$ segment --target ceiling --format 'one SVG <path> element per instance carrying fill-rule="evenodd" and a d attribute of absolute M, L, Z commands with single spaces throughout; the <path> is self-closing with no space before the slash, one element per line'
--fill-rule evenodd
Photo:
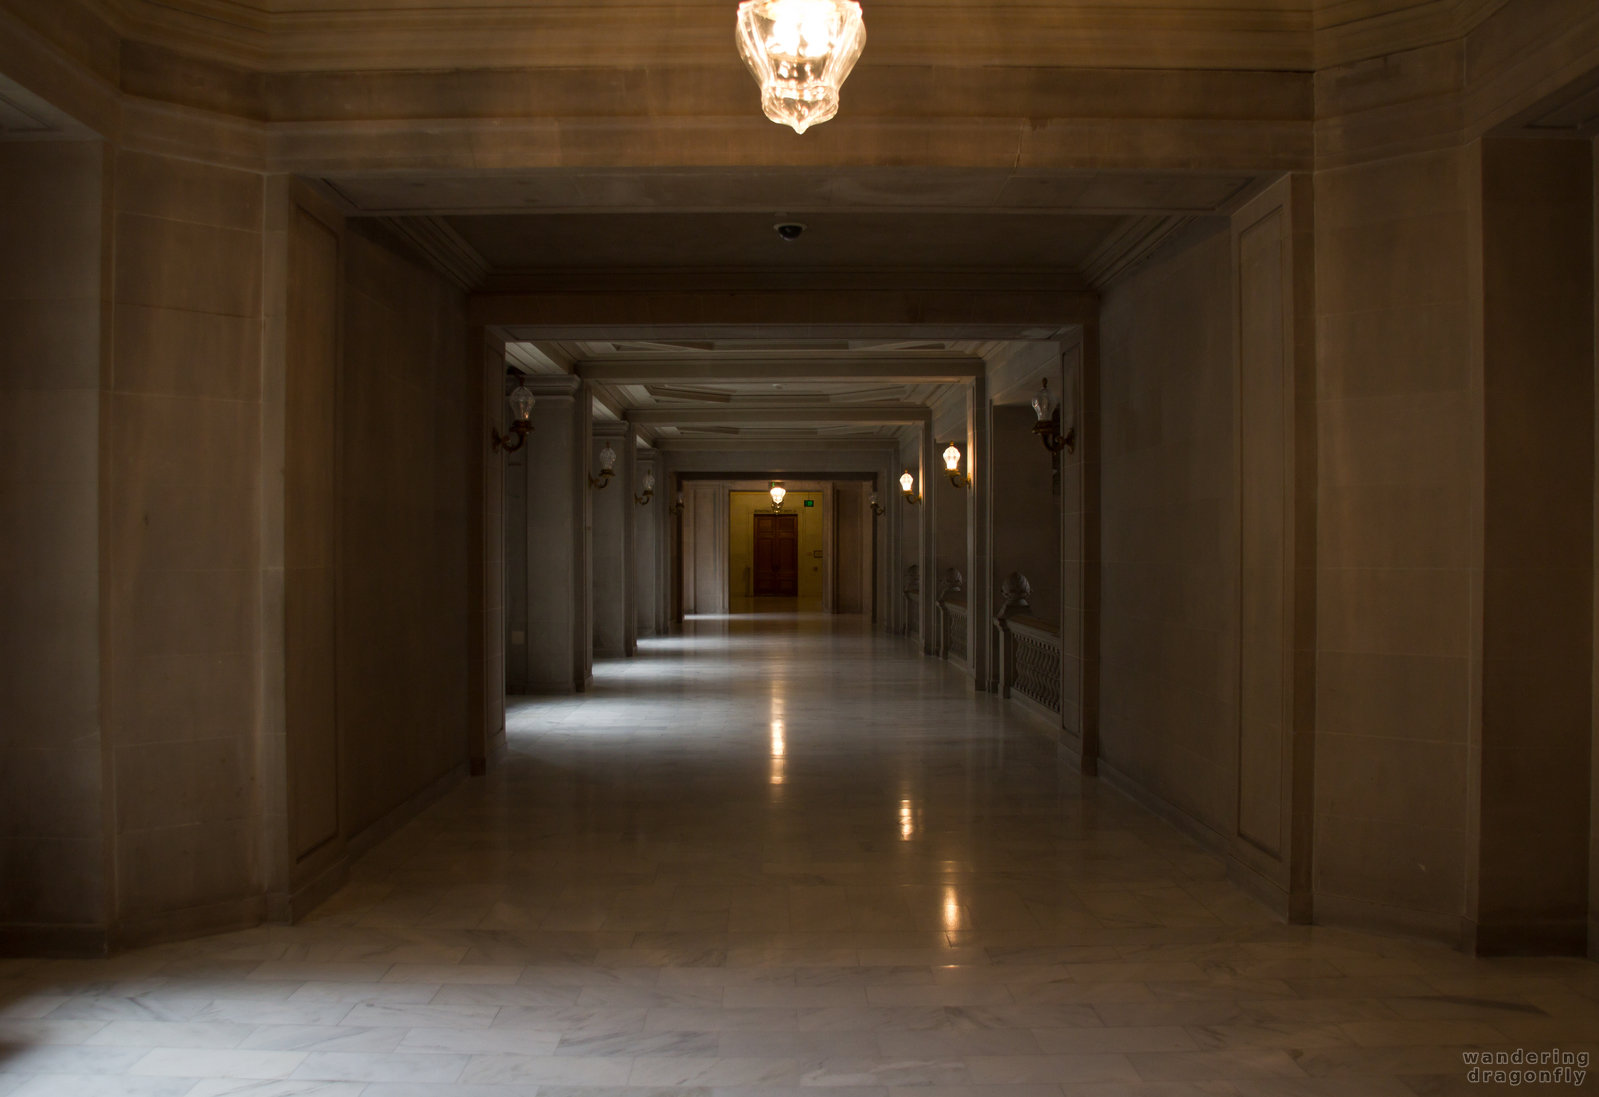
<path fill-rule="evenodd" d="M 955 286 L 1091 287 L 1107 285 L 1196 218 L 1224 217 L 1254 193 L 1258 180 L 1239 174 L 951 170 L 922 168 L 612 170 L 332 177 L 323 182 L 356 215 L 376 216 L 456 273 L 462 286 L 505 293 L 533 283 L 565 292 L 597 292 L 649 274 L 658 284 L 723 294 L 779 276 L 787 286 L 891 284 L 936 276 Z M 666 337 L 556 338 L 534 326 L 510 330 L 510 364 L 527 372 L 577 374 L 592 384 L 599 416 L 631 420 L 645 445 L 726 448 L 861 443 L 893 444 L 914 438 L 921 424 L 957 405 L 967 383 L 1016 353 L 1017 339 L 1048 339 L 1054 332 L 1016 331 L 1005 339 L 979 339 L 954 331 L 917 332 L 927 338 L 867 338 L 871 331 L 788 328 L 747 333 L 767 338 L 694 338 L 717 333 L 679 330 Z M 806 226 L 799 239 L 785 242 L 774 229 L 782 221 Z"/>
<path fill-rule="evenodd" d="M 497 272 L 543 269 L 736 269 L 771 268 L 829 270 L 919 269 L 962 270 L 992 269 L 1078 271 L 1123 221 L 1122 217 L 1055 212 L 919 211 L 844 211 L 825 209 L 797 213 L 719 212 L 654 212 L 453 216 L 445 221 Z M 805 224 L 804 234 L 792 242 L 782 239 L 773 228 L 778 221 Z"/>
<path fill-rule="evenodd" d="M 587 341 L 520 342 L 510 345 L 508 357 L 517 368 L 536 374 L 575 374 L 590 382 L 602 417 L 626 417 L 636 425 L 642 444 L 669 445 L 688 443 L 763 446 L 846 441 L 891 443 L 914 434 L 936 406 L 958 396 L 970 380 L 981 375 L 1000 344 L 933 340 L 777 340 Z"/>

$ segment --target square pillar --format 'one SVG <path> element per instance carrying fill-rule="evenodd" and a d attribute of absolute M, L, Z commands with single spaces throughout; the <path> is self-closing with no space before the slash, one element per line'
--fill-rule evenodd
<path fill-rule="evenodd" d="M 664 466 L 659 451 L 639 449 L 635 454 L 634 502 L 638 508 L 634 515 L 633 531 L 634 637 L 651 637 L 665 632 L 665 617 L 662 598 L 665 577 L 661 554 L 665 543 L 665 527 L 661 516 L 668 513 L 672 498 L 667 492 Z M 643 485 L 648 472 L 654 472 L 654 494 L 646 499 Z"/>
<path fill-rule="evenodd" d="M 593 637 L 594 655 L 601 657 L 627 657 L 636 650 L 636 624 L 634 605 L 633 542 L 635 463 L 636 438 L 633 427 L 625 422 L 603 421 L 593 424 L 589 458 L 591 465 L 590 490 L 593 519 L 592 545 Z M 599 481 L 600 454 L 607 445 L 616 452 L 615 475 L 607 481 Z"/>
<path fill-rule="evenodd" d="M 533 429 L 523 447 L 507 459 L 507 689 L 514 693 L 567 693 L 586 689 L 592 673 L 588 615 L 588 560 L 589 494 L 587 482 L 590 399 L 578 380 L 568 377 L 528 377 L 525 382 L 534 393 Z"/>
<path fill-rule="evenodd" d="M 988 396 L 986 380 L 979 377 L 970 384 L 967 394 L 967 471 L 972 481 L 967 496 L 967 534 L 965 579 L 968 604 L 968 657 L 975 689 L 980 692 L 992 691 L 995 685 L 993 656 L 988 642 L 994 585 L 991 581 L 990 495 L 992 491 Z"/>

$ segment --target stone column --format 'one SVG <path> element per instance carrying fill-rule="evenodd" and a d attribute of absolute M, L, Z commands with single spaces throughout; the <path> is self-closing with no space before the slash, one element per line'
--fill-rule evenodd
<path fill-rule="evenodd" d="M 1485 479 L 1481 509 L 1481 643 L 1470 672 L 1479 692 L 1480 722 L 1467 746 L 1469 855 L 1467 941 L 1480 953 L 1583 953 L 1587 951 L 1590 794 L 1588 767 L 1593 738 L 1594 440 L 1594 190 L 1592 148 L 1586 140 L 1500 139 L 1483 141 L 1481 170 L 1483 369 L 1481 424 Z"/>
<path fill-rule="evenodd" d="M 634 515 L 633 535 L 635 606 L 635 636 L 648 637 L 660 634 L 665 628 L 661 603 L 664 579 L 661 557 L 665 531 L 662 515 L 668 513 L 672 498 L 667 494 L 665 473 L 658 450 L 639 450 L 635 456 L 634 503 L 639 508 Z M 643 502 L 646 472 L 653 472 L 655 479 L 654 494 Z"/>
<path fill-rule="evenodd" d="M 590 399 L 578 380 L 568 377 L 529 377 L 526 382 L 537 398 L 532 418 L 534 428 L 523 448 L 507 462 L 507 631 L 508 689 L 530 693 L 566 693 L 586 689 L 591 673 L 588 612 L 588 568 L 589 492 L 587 487 Z"/>
<path fill-rule="evenodd" d="M 967 470 L 972 482 L 967 495 L 966 591 L 968 602 L 968 657 L 975 689 L 982 693 L 994 689 L 993 660 L 986 638 L 992 631 L 989 625 L 994 584 L 988 580 L 992 569 L 989 518 L 989 500 L 992 490 L 988 397 L 986 381 L 980 377 L 971 383 L 967 395 Z"/>
<path fill-rule="evenodd" d="M 636 641 L 636 623 L 633 618 L 632 526 L 634 469 L 634 430 L 628 423 L 611 421 L 593 423 L 593 437 L 589 447 L 591 502 L 593 515 L 592 566 L 593 616 L 593 646 L 596 657 L 624 657 L 632 654 Z M 599 453 L 608 445 L 616 452 L 615 476 L 601 481 Z"/>
<path fill-rule="evenodd" d="M 920 508 L 920 543 L 918 556 L 921 580 L 918 610 L 920 617 L 920 635 L 924 654 L 934 654 L 937 650 L 936 621 L 936 605 L 937 583 L 932 494 L 934 485 L 928 480 L 934 469 L 942 466 L 936 459 L 932 425 L 926 421 L 919 428 L 919 463 L 917 488 L 922 494 L 923 504 Z"/>

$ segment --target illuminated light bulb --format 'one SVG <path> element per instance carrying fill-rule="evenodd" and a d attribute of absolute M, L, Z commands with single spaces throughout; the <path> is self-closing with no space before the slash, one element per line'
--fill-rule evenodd
<path fill-rule="evenodd" d="M 865 46 L 865 30 L 860 5 L 856 0 L 747 0 L 739 5 L 736 35 L 741 57 L 761 88 L 763 112 L 774 122 L 790 126 L 797 134 L 837 114 L 840 90 Z"/>

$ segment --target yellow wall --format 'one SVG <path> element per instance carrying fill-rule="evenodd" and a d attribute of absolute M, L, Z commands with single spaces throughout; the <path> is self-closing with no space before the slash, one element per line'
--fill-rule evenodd
<path fill-rule="evenodd" d="M 832 565 L 824 541 L 824 492 L 790 491 L 784 499 L 784 512 L 799 515 L 799 599 L 822 607 L 824 569 Z M 749 596 L 753 561 L 753 538 L 754 514 L 771 509 L 771 498 L 766 492 L 734 491 L 730 493 L 729 578 L 731 599 L 737 599 Z M 809 509 L 803 504 L 806 499 L 815 501 Z M 824 553 L 822 559 L 815 556 L 818 549 Z"/>

